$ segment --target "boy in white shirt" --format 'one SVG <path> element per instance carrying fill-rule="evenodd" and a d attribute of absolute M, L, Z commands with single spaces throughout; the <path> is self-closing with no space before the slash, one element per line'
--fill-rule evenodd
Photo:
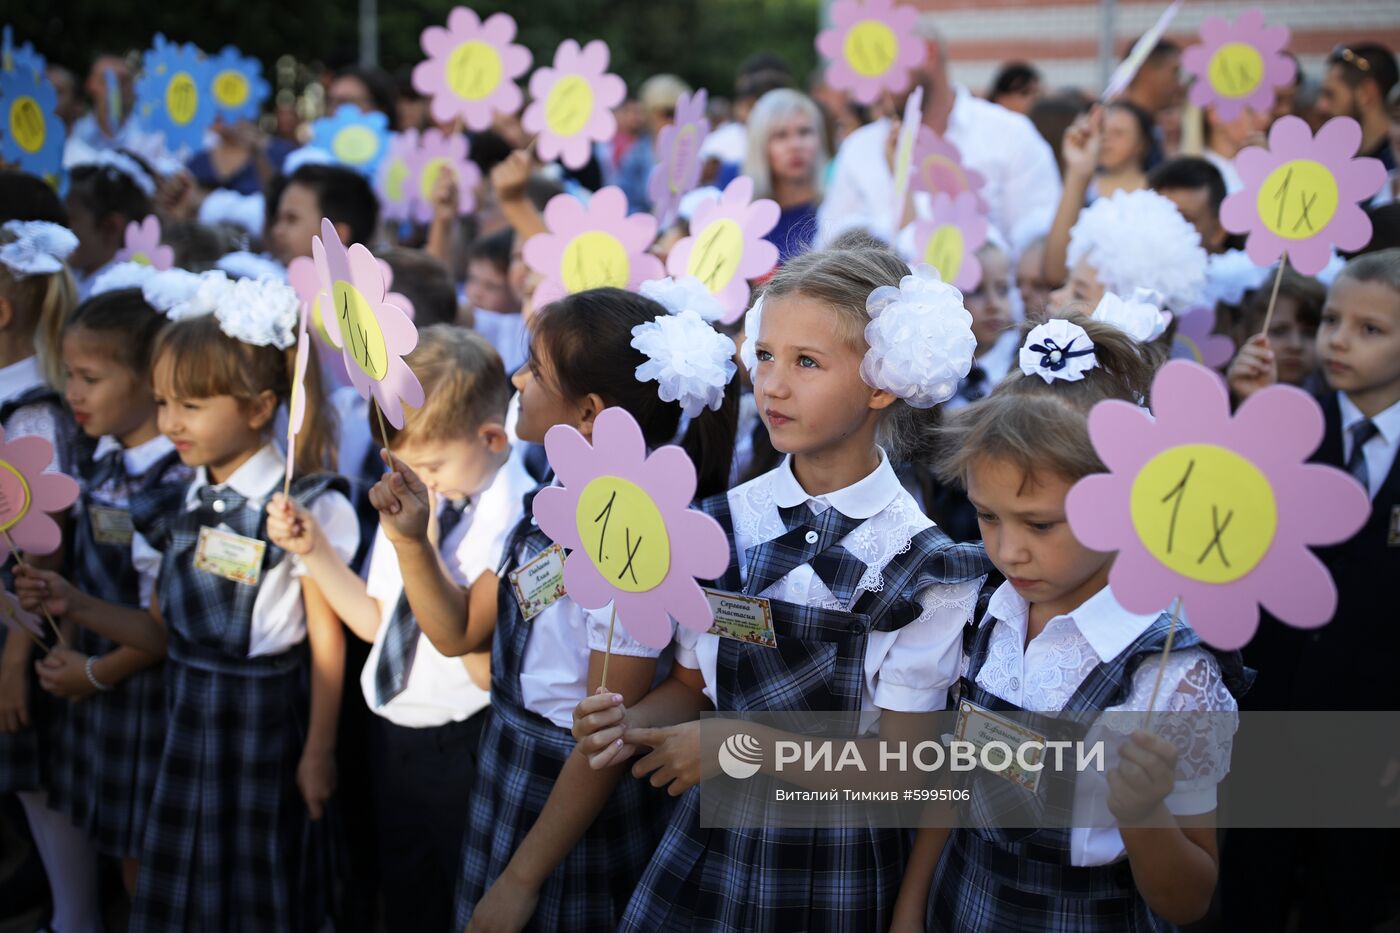
<path fill-rule="evenodd" d="M 460 658 L 441 655 L 420 631 L 405 593 L 398 560 L 383 527 L 377 532 L 366 581 L 358 578 L 327 544 L 324 532 L 307 512 L 295 506 L 270 512 L 268 535 L 280 546 L 302 555 L 309 573 L 323 586 L 336 612 L 357 636 L 373 645 L 361 677 L 361 688 L 372 713 L 369 762 L 386 922 L 390 930 L 446 929 L 450 922 L 453 891 L 475 769 L 477 745 L 489 703 L 489 656 L 486 651 Z M 421 331 L 419 346 L 405 360 L 423 385 L 427 400 L 423 408 L 407 411 L 402 430 L 389 429 L 387 440 L 393 455 L 415 469 L 436 498 L 433 535 L 444 569 L 464 588 L 497 561 L 506 535 L 521 517 L 523 496 L 535 486 L 518 457 L 512 457 L 504 422 L 510 389 L 499 355 L 479 335 L 443 324 Z"/>

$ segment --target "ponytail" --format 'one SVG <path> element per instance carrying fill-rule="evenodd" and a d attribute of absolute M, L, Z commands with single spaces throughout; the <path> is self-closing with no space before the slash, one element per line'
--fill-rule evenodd
<path fill-rule="evenodd" d="M 35 345 L 35 353 L 46 382 L 54 389 L 62 389 L 63 373 L 61 354 L 61 334 L 75 306 L 77 290 L 73 278 L 66 265 L 56 273 L 16 276 L 5 264 L 0 264 L 0 294 L 9 299 L 14 307 L 15 327 L 25 334 L 31 335 Z"/>

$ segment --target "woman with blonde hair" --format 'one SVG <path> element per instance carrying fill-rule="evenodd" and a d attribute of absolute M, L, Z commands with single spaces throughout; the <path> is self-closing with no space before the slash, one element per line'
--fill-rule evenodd
<path fill-rule="evenodd" d="M 775 200 L 781 209 L 780 221 L 765 237 L 779 248 L 780 264 L 808 249 L 816 234 L 816 211 L 820 200 L 828 161 L 822 114 L 815 102 L 800 92 L 789 89 L 777 89 L 764 94 L 753 107 L 748 122 L 748 149 L 742 169 L 743 174 L 754 180 L 754 198 L 766 197 Z"/>

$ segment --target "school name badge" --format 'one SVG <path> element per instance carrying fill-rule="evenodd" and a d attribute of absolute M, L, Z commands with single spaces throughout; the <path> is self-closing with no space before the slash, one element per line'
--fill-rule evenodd
<path fill-rule="evenodd" d="M 1033 793 L 1037 792 L 1043 770 L 1041 758 L 1047 741 L 1046 737 L 963 697 L 958 702 L 958 713 L 954 736 L 956 740 L 970 743 L 980 755 L 987 746 L 994 743 L 1022 751 L 1021 757 L 1012 757 L 1003 768 L 988 768 L 988 772 Z"/>
<path fill-rule="evenodd" d="M 517 570 L 508 573 L 508 578 L 515 598 L 525 621 L 531 620 L 566 595 L 564 580 L 564 550 L 559 544 L 553 544 Z"/>
<path fill-rule="evenodd" d="M 714 621 L 707 633 L 721 637 L 772 648 L 777 647 L 772 618 L 771 605 L 768 599 L 708 588 L 702 588 L 711 609 Z"/>
<path fill-rule="evenodd" d="M 236 534 L 226 526 L 214 527 L 201 527 L 193 565 L 198 569 L 241 584 L 257 586 L 260 580 L 266 542 Z"/>

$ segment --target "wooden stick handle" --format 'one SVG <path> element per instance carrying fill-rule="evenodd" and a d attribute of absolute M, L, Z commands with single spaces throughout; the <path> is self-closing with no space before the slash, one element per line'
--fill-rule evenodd
<path fill-rule="evenodd" d="M 1144 719 L 1143 730 L 1149 730 L 1154 707 L 1162 684 L 1164 674 L 1173 643 L 1175 631 L 1180 617 L 1181 598 L 1177 597 L 1173 604 L 1172 613 L 1167 636 L 1153 688 Z"/>
<path fill-rule="evenodd" d="M 607 690 L 607 679 L 609 670 L 611 654 L 611 647 L 613 640 L 614 628 L 616 621 L 616 604 L 614 603 L 611 614 L 608 632 L 608 636 L 604 662 L 600 683 L 601 688 L 605 691 Z"/>
<path fill-rule="evenodd" d="M 1266 312 L 1266 316 L 1260 333 L 1267 336 L 1270 326 L 1280 288 L 1281 282 L 1287 262 L 1286 252 L 1281 258 L 1273 286 L 1270 300 Z"/>

